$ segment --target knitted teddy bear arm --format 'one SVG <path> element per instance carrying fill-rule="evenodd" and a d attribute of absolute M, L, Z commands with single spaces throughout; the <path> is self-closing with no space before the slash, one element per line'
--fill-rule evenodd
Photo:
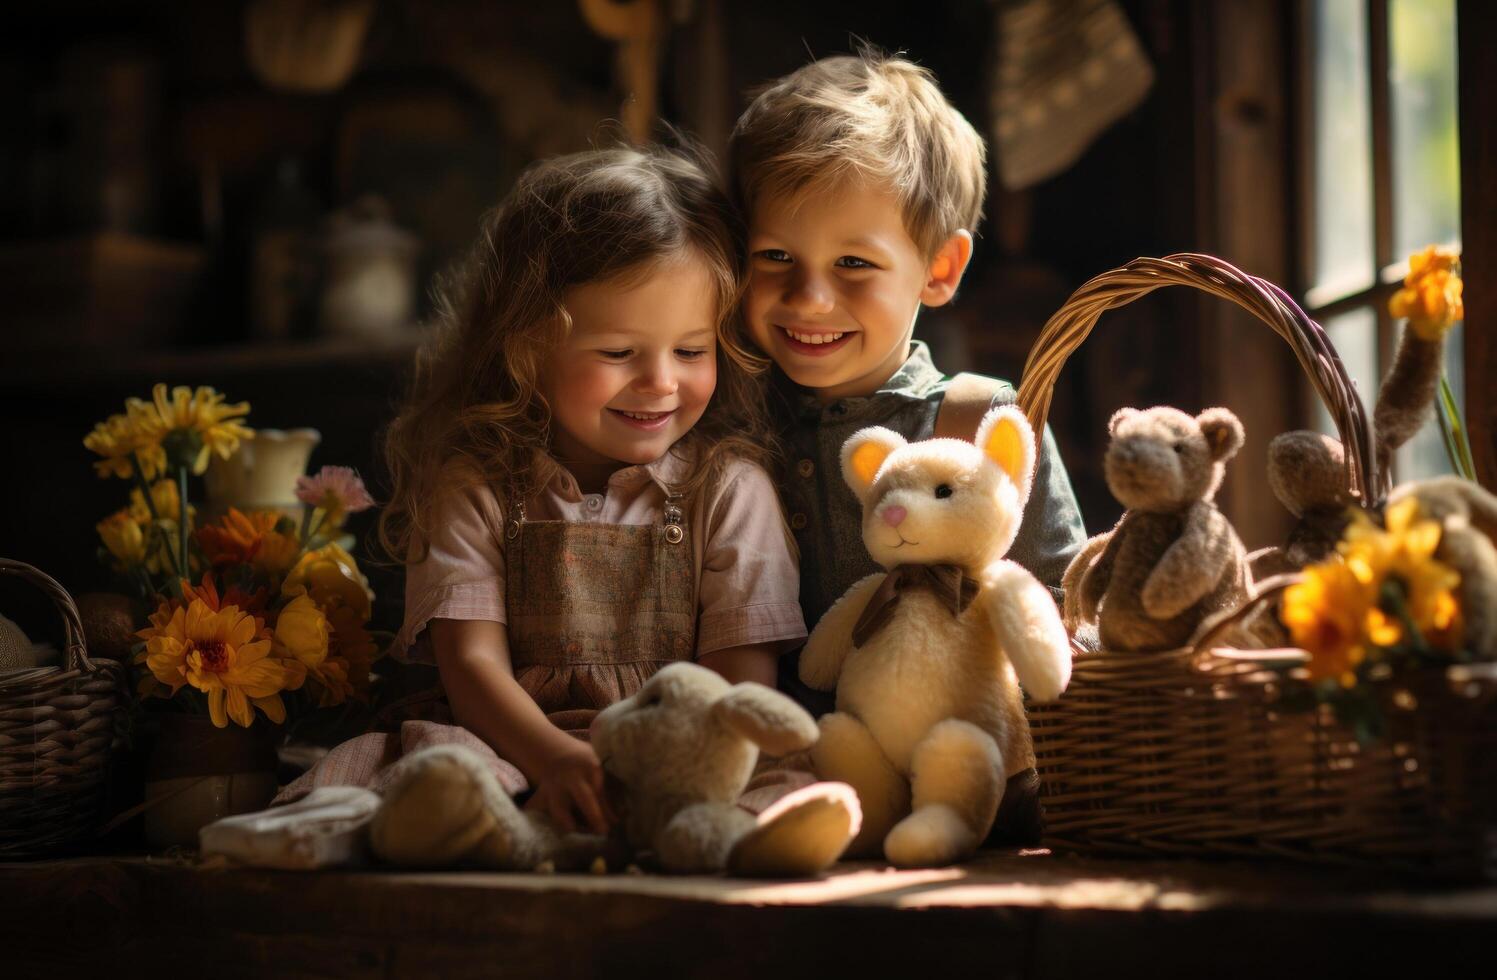
<path fill-rule="evenodd" d="M 1106 540 L 1102 551 L 1081 576 L 1079 592 L 1079 611 L 1083 622 L 1096 620 L 1101 601 L 1111 582 L 1112 574 L 1118 553 L 1126 535 L 1126 514 L 1113 530 L 1102 535 Z"/>
<path fill-rule="evenodd" d="M 1165 551 L 1146 580 L 1140 595 L 1141 604 L 1148 615 L 1156 619 L 1167 619 L 1179 615 L 1215 589 L 1234 553 L 1234 533 L 1224 516 L 1209 501 L 1198 501 L 1191 507 L 1181 534 Z"/>
<path fill-rule="evenodd" d="M 998 560 L 984 569 L 981 577 L 982 585 L 975 604 L 980 604 L 994 639 L 1012 666 L 1019 682 L 1032 700 L 1049 701 L 1059 697 L 1068 684 L 1071 670 L 1071 655 L 1068 635 L 1051 592 L 1023 567 L 1009 560 Z"/>
<path fill-rule="evenodd" d="M 823 616 L 813 629 L 800 657 L 799 671 L 800 679 L 809 686 L 818 690 L 829 691 L 834 689 L 845 659 L 852 649 L 852 635 L 854 627 L 872 595 L 887 573 L 880 571 L 867 576 L 853 585 Z"/>
<path fill-rule="evenodd" d="M 1095 616 L 1095 602 L 1089 612 L 1083 612 L 1082 593 L 1082 581 L 1114 533 L 1110 531 L 1091 537 L 1070 561 L 1062 578 L 1063 603 L 1062 618 L 1068 628 L 1075 628 L 1083 619 Z"/>

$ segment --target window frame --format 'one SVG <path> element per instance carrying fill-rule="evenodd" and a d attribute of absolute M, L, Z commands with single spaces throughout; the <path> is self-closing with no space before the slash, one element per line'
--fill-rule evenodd
<path fill-rule="evenodd" d="M 1296 297 L 1309 317 L 1320 324 L 1355 310 L 1371 310 L 1375 321 L 1375 346 L 1378 384 L 1390 366 L 1398 336 L 1397 325 L 1387 306 L 1407 273 L 1407 258 L 1394 253 L 1394 224 L 1395 220 L 1390 15 L 1391 0 L 1362 0 L 1366 17 L 1372 181 L 1372 232 L 1374 283 L 1354 291 L 1316 295 L 1328 287 L 1314 287 L 1317 226 L 1315 199 L 1315 56 L 1318 49 L 1314 0 L 1297 0 L 1292 7 L 1294 45 L 1292 89 L 1296 116 L 1292 165 L 1298 200 L 1294 265 Z M 1458 137 L 1464 146 L 1468 121 L 1458 83 L 1457 108 Z M 1313 391 L 1306 396 L 1302 424 L 1313 424 Z M 1456 2 L 1457 45 L 1459 49 L 1464 3 Z M 1462 165 L 1462 233 L 1466 226 L 1464 204 L 1468 181 Z M 1376 398 L 1376 390 L 1362 393 L 1369 413 Z M 1395 480 L 1402 462 L 1396 454 L 1393 463 Z M 1460 242 L 1437 243 L 1462 248 Z M 1463 347 L 1462 360 L 1469 365 L 1468 355 Z M 1470 403 L 1469 384 L 1463 398 Z"/>

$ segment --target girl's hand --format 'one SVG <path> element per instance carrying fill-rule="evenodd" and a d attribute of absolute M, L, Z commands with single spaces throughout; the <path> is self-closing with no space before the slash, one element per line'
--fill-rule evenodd
<path fill-rule="evenodd" d="M 578 815 L 584 828 L 598 835 L 606 835 L 616 818 L 608 802 L 604 787 L 604 774 L 601 764 L 591 746 L 583 742 L 571 740 L 573 744 L 549 759 L 526 808 L 545 814 L 562 832 L 575 832 L 579 827 Z"/>

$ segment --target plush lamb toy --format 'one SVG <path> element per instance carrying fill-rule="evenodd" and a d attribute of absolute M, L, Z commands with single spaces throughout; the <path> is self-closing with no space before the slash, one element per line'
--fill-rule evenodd
<path fill-rule="evenodd" d="M 1497 544 L 1497 497 L 1476 484 L 1454 476 L 1444 476 L 1402 485 L 1394 489 L 1389 498 L 1390 505 L 1412 496 L 1418 500 L 1421 513 L 1441 523 L 1441 538 L 1435 552 L 1436 559 L 1454 569 L 1460 576 L 1459 594 L 1464 646 L 1480 659 L 1497 659 Z"/>
<path fill-rule="evenodd" d="M 1031 485 L 1036 453 L 1034 435 L 1024 415 L 1010 405 L 987 413 L 973 442 L 940 438 L 910 444 L 893 431 L 874 426 L 854 434 L 841 449 L 843 477 L 863 504 L 863 538 L 871 556 L 888 570 L 857 582 L 820 620 L 801 655 L 800 677 L 813 688 L 836 691 L 836 710 L 820 719 L 821 737 L 811 752 L 818 776 L 851 783 L 863 804 L 863 826 L 849 853 L 882 853 L 897 866 L 928 866 L 953 862 L 971 854 L 992 827 L 1009 775 L 1034 767 L 1034 756 L 1017 681 L 1038 701 L 1060 696 L 1070 676 L 1070 648 L 1052 596 L 1029 572 L 1003 557 L 1014 540 Z"/>
<path fill-rule="evenodd" d="M 628 854 L 651 853 L 664 870 L 679 873 L 712 873 L 726 869 L 743 875 L 798 876 L 815 874 L 835 863 L 857 831 L 860 815 L 857 797 L 848 786 L 818 782 L 785 797 L 757 817 L 734 804 L 752 774 L 760 749 L 774 756 L 804 750 L 817 739 L 812 717 L 787 697 L 757 683 L 731 685 L 711 670 L 689 663 L 676 663 L 661 669 L 633 696 L 608 707 L 593 722 L 590 736 L 623 811 L 622 838 Z M 559 834 L 548 821 L 519 809 L 476 755 L 460 746 L 438 746 L 401 759 L 370 829 L 372 851 L 388 862 L 408 866 L 477 865 L 503 870 L 586 868 L 601 852 L 599 837 Z"/>
<path fill-rule="evenodd" d="M 1102 645 L 1111 650 L 1156 651 L 1175 649 L 1188 642 L 1205 617 L 1240 605 L 1250 595 L 1244 548 L 1236 533 L 1211 500 L 1223 476 L 1225 462 L 1239 450 L 1245 436 L 1239 420 L 1226 408 L 1211 408 L 1194 417 L 1166 405 L 1142 411 L 1126 408 L 1115 413 L 1109 425 L 1112 438 L 1105 459 L 1105 477 L 1114 496 L 1128 509 L 1113 530 L 1093 537 L 1073 559 L 1064 576 L 1066 625 L 1096 620 Z"/>

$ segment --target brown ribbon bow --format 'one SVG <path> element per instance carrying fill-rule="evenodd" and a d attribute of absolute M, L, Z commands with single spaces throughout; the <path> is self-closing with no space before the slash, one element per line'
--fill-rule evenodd
<path fill-rule="evenodd" d="M 948 564 L 936 565 L 902 564 L 888 572 L 874 593 L 854 626 L 852 636 L 854 647 L 861 647 L 885 625 L 897 606 L 901 590 L 926 589 L 933 592 L 943 603 L 951 608 L 953 617 L 960 615 L 971 602 L 979 590 L 979 583 L 965 576 L 960 567 Z"/>

